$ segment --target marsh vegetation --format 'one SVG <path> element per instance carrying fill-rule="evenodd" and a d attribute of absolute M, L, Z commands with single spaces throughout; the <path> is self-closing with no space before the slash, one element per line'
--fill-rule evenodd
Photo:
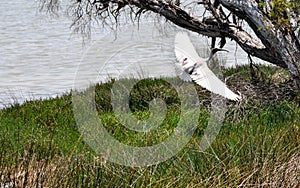
<path fill-rule="evenodd" d="M 299 184 L 300 165 L 300 95 L 293 89 L 294 85 L 286 73 L 277 68 L 261 66 L 254 79 L 249 75 L 249 66 L 226 70 L 224 76 L 229 87 L 242 93 L 244 98 L 240 103 L 227 101 L 228 109 L 223 125 L 217 137 L 209 148 L 205 152 L 199 151 L 199 142 L 206 126 L 210 113 L 210 93 L 195 85 L 201 102 L 199 121 L 192 139 L 180 152 L 170 159 L 156 165 L 145 167 L 127 167 L 113 163 L 98 155 L 85 144 L 76 126 L 73 111 L 72 101 L 70 92 L 54 99 L 29 101 L 21 105 L 17 104 L 0 111 L 0 187 L 168 187 L 294 187 Z M 144 134 L 125 129 L 118 121 L 112 110 L 110 98 L 110 92 L 113 82 L 95 85 L 95 100 L 99 117 L 108 131 L 113 137 L 126 144 L 138 146 L 151 145 L 159 142 L 167 137 L 177 125 L 180 112 L 179 105 L 180 101 L 173 88 L 163 79 L 146 79 L 139 82 L 131 92 L 130 104 L 135 116 L 141 119 L 145 119 L 149 116 L 148 103 L 153 97 L 160 97 L 167 103 L 167 110 L 165 119 L 158 129 Z"/>

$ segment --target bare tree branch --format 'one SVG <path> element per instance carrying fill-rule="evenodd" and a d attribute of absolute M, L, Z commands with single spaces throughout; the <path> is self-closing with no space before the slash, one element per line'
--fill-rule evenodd
<path fill-rule="evenodd" d="M 180 27 L 212 38 L 213 47 L 217 36 L 222 39 L 220 46 L 223 47 L 226 43 L 226 38 L 234 40 L 248 54 L 282 67 L 288 70 L 297 82 L 296 84 L 300 91 L 300 43 L 299 39 L 300 33 L 300 4 L 295 0 L 283 1 L 263 0 L 204 0 L 194 1 L 194 5 L 193 9 L 205 8 L 206 12 L 200 17 L 186 11 L 184 6 L 177 0 L 77 0 L 73 0 L 72 16 L 74 17 L 73 27 L 77 31 L 83 33 L 90 33 L 90 24 L 94 21 L 100 21 L 105 25 L 113 27 L 118 25 L 118 19 L 121 14 L 129 14 L 133 18 L 139 18 L 143 12 L 151 12 L 160 16 Z M 49 10 L 56 10 L 57 0 L 41 0 L 44 2 L 50 2 L 46 6 L 53 6 Z M 240 22 L 246 22 L 253 31 L 248 33 Z"/>

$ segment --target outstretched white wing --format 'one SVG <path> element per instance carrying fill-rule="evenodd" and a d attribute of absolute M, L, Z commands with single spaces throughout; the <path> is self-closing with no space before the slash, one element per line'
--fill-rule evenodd
<path fill-rule="evenodd" d="M 181 67 L 181 79 L 188 75 L 199 85 L 214 93 L 218 94 L 222 96 L 231 100 L 238 100 L 242 98 L 233 92 L 209 69 L 205 60 L 198 56 L 198 55 L 187 34 L 185 33 L 178 33 L 175 38 L 175 53 L 176 57 L 179 62 L 179 67 Z"/>

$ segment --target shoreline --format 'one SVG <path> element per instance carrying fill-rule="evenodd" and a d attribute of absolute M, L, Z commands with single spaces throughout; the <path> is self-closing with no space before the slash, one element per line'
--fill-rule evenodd
<path fill-rule="evenodd" d="M 25 91 L 21 89 L 16 89 L 10 90 L 9 87 L 6 91 L 2 91 L 2 96 L 6 96 L 6 98 L 4 98 L 0 99 L 0 111 L 6 108 L 13 107 L 11 106 L 17 105 L 21 105 L 26 102 L 30 101 L 39 100 L 49 100 L 55 98 L 60 97 L 67 94 L 70 94 L 74 86 L 70 86 L 72 87 L 68 89 L 60 89 L 60 91 L 53 91 L 52 94 L 48 94 L 45 92 L 39 91 L 39 93 L 35 93 L 31 91 Z M 222 67 L 223 71 L 221 72 L 239 72 L 234 70 L 237 69 L 248 69 L 249 65 L 245 64 L 246 65 L 241 65 L 234 67 Z M 266 68 L 270 67 L 272 67 L 270 68 L 281 69 L 274 66 L 266 65 L 262 64 L 258 64 L 258 66 Z M 90 86 L 86 86 L 86 87 L 79 88 L 79 90 L 84 90 Z M 172 78 L 170 77 L 162 77 L 162 79 L 167 78 Z M 103 83 L 107 83 L 105 82 L 100 82 Z"/>
<path fill-rule="evenodd" d="M 243 91 L 248 89 L 247 97 L 239 103 L 227 101 L 228 109 L 221 129 L 218 135 L 207 150 L 202 151 L 198 148 L 210 114 L 210 93 L 199 87 L 195 86 L 202 102 L 198 123 L 190 141 L 177 153 L 170 159 L 152 166 L 140 167 L 124 166 L 113 162 L 94 151 L 83 139 L 78 129 L 78 123 L 74 116 L 72 100 L 70 92 L 57 98 L 46 100 L 29 101 L 0 111 L 0 173 L 0 186 L 13 183 L 22 187 L 33 187 L 39 185 L 46 187 L 101 187 L 105 186 L 114 187 L 163 187 L 172 185 L 176 187 L 232 187 L 252 185 L 269 185 L 289 187 L 294 187 L 299 183 L 297 179 L 297 166 L 300 159 L 300 133 L 300 95 L 294 94 L 288 79 L 275 82 L 278 69 L 261 68 L 269 76 L 258 75 L 261 82 L 250 84 L 248 68 L 243 67 L 238 70 L 229 70 L 223 75 L 228 78 L 227 83 L 231 88 Z M 125 144 L 137 147 L 144 146 L 149 146 L 160 143 L 175 132 L 180 114 L 180 101 L 171 86 L 164 81 L 145 80 L 138 83 L 132 94 L 131 106 L 135 116 L 142 120 L 149 117 L 148 101 L 155 95 L 163 97 L 168 103 L 165 119 L 156 129 L 146 133 L 136 132 L 124 127 L 112 109 L 111 102 L 109 97 L 113 83 L 100 84 L 96 86 L 95 106 L 98 112 L 98 116 L 106 130 L 113 137 Z M 161 93 L 155 93 L 155 89 L 163 89 L 168 95 Z M 282 174 L 289 178 L 282 179 Z"/>

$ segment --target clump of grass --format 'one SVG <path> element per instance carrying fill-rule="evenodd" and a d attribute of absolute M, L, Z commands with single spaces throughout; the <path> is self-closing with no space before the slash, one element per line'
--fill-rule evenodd
<path fill-rule="evenodd" d="M 261 71 L 265 72 L 265 76 L 261 77 L 264 81 L 257 83 L 252 83 L 248 74 L 249 67 L 240 67 L 236 69 L 227 70 L 225 74 L 229 87 L 238 90 L 244 94 L 244 100 L 239 103 L 228 102 L 228 110 L 222 127 L 217 137 L 207 150 L 201 152 L 199 145 L 210 114 L 210 100 L 209 93 L 196 85 L 201 105 L 198 124 L 192 139 L 181 151 L 167 161 L 149 167 L 127 167 L 113 163 L 98 155 L 85 144 L 77 128 L 73 113 L 71 95 L 67 94 L 53 99 L 45 100 L 29 101 L 0 111 L 0 187 L 148 187 L 294 187 L 299 186 L 300 168 L 300 117 L 299 94 L 293 90 L 288 78 L 274 83 L 274 77 L 277 73 L 277 68 L 267 67 L 261 67 Z M 145 146 L 159 143 L 172 133 L 178 122 L 180 112 L 180 101 L 176 91 L 164 79 L 158 80 L 149 79 L 137 83 L 130 94 L 131 109 L 135 117 L 145 121 L 150 116 L 149 103 L 153 98 L 161 98 L 167 102 L 166 117 L 158 128 L 146 134 L 139 133 L 125 128 L 113 112 L 110 95 L 113 82 L 95 85 L 95 104 L 100 119 L 110 134 L 121 142 L 132 146 Z"/>

